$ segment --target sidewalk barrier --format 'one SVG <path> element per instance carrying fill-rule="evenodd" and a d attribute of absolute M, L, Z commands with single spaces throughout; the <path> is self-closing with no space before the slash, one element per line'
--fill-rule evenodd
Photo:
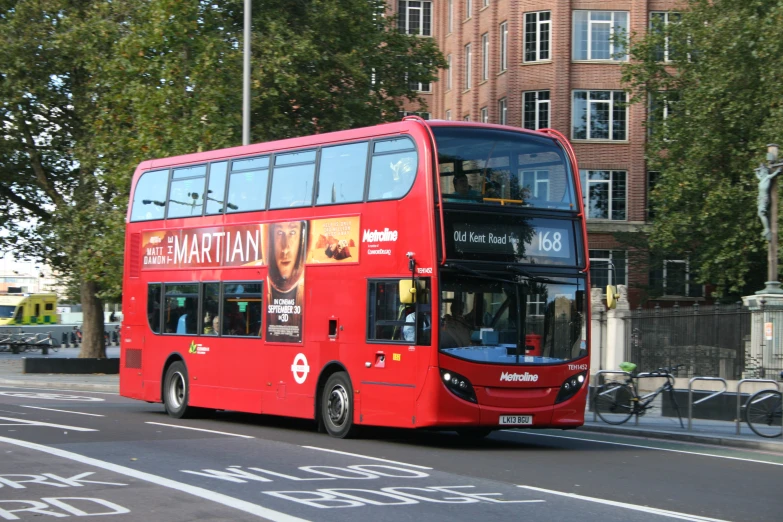
<path fill-rule="evenodd" d="M 698 404 L 720 395 L 726 392 L 728 388 L 727 380 L 719 377 L 694 377 L 689 380 L 688 391 L 688 431 L 692 431 L 692 427 L 693 405 Z M 723 383 L 723 389 L 713 393 L 693 403 L 693 383 L 698 380 L 707 381 L 719 381 Z"/>
<path fill-rule="evenodd" d="M 737 400 L 736 417 L 735 421 L 736 425 L 736 434 L 739 435 L 741 430 L 741 395 L 740 390 L 743 383 L 749 382 L 766 383 L 770 383 L 775 385 L 778 391 L 780 391 L 780 385 L 777 381 L 769 379 L 741 379 L 737 384 Z"/>

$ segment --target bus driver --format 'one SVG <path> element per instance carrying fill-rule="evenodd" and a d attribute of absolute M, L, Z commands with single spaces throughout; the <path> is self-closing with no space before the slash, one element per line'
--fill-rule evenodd
<path fill-rule="evenodd" d="M 307 221 L 290 221 L 289 222 L 273 223 L 268 226 L 268 286 L 269 306 L 267 314 L 267 341 L 301 342 L 302 314 L 304 290 L 303 278 L 306 250 Z"/>

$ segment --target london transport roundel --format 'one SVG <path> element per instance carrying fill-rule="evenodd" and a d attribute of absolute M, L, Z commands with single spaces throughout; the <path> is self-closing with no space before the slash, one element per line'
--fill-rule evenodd
<path fill-rule="evenodd" d="M 306 380 L 308 374 L 310 370 L 305 355 L 302 353 L 300 353 L 295 356 L 291 369 L 295 381 L 299 384 L 303 384 Z"/>

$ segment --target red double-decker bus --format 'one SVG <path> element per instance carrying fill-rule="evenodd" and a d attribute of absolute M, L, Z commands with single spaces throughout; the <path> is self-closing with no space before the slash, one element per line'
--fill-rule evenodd
<path fill-rule="evenodd" d="M 584 423 L 589 357 L 588 260 L 584 212 L 575 157 L 567 140 L 554 130 L 530 131 L 503 126 L 406 118 L 396 123 L 143 162 L 134 173 L 128 216 L 124 276 L 120 387 L 122 396 L 163 403 L 170 416 L 183 417 L 203 408 L 315 419 L 332 436 L 347 437 L 360 425 L 453 430 L 473 438 L 503 427 L 572 428 Z"/>

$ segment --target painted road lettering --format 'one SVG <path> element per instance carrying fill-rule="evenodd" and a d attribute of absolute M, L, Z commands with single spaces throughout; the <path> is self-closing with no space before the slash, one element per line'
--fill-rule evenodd
<path fill-rule="evenodd" d="M 199 471 L 191 470 L 180 470 L 180 472 L 237 483 L 246 483 L 251 481 L 260 482 L 270 482 L 275 481 L 267 476 L 293 481 L 329 481 L 341 479 L 346 480 L 369 480 L 383 478 L 421 478 L 430 477 L 427 473 L 395 466 L 375 464 L 363 464 L 344 467 L 330 466 L 303 466 L 296 468 L 303 472 L 319 476 L 315 477 L 295 476 L 255 467 L 248 467 L 244 469 L 240 466 L 231 466 L 223 470 L 203 469 Z"/>
<path fill-rule="evenodd" d="M 94 484 L 118 486 L 125 486 L 128 484 L 90 480 L 83 478 L 94 474 L 94 472 L 85 472 L 69 477 L 64 477 L 51 473 L 43 473 L 39 475 L 33 474 L 4 474 L 0 475 L 0 488 L 7 487 L 14 489 L 26 489 L 25 484 L 34 484 L 57 487 L 82 487 L 86 484 Z"/>
<path fill-rule="evenodd" d="M 24 513 L 36 515 L 45 515 L 59 518 L 73 516 L 81 517 L 94 516 L 117 515 L 130 513 L 129 509 L 109 501 L 103 499 L 88 497 L 45 497 L 38 500 L 0 500 L 0 519 L 7 520 L 21 520 L 17 513 Z"/>
<path fill-rule="evenodd" d="M 471 485 L 461 486 L 399 487 L 387 487 L 376 490 L 349 488 L 340 488 L 320 489 L 313 491 L 262 491 L 265 494 L 320 509 L 360 507 L 371 505 L 378 506 L 389 506 L 412 505 L 423 503 L 454 504 L 499 503 L 509 504 L 528 503 L 541 503 L 545 500 L 513 500 L 500 498 L 502 493 L 486 493 L 454 491 L 476 487 Z"/>

